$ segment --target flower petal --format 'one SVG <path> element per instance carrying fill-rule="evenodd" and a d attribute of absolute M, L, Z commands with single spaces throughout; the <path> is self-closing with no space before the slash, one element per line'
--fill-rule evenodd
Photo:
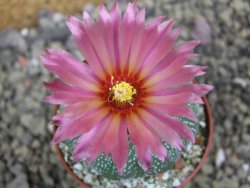
<path fill-rule="evenodd" d="M 45 85 L 52 93 L 52 95 L 50 96 L 45 97 L 44 100 L 47 102 L 55 104 L 69 104 L 76 103 L 83 100 L 88 100 L 97 99 L 97 94 L 94 92 L 71 86 L 67 85 L 60 81 L 56 79 L 51 83 L 45 83 Z"/>
<path fill-rule="evenodd" d="M 77 62 L 71 55 L 71 57 L 66 55 L 66 53 L 62 53 L 62 55 L 60 55 L 51 51 L 50 50 L 49 54 L 41 56 L 41 58 L 44 62 L 44 66 L 50 71 L 54 73 L 59 76 L 62 80 L 71 85 L 85 89 L 87 89 L 93 91 L 98 91 L 99 89 L 99 85 L 90 72 L 81 62 Z"/>
<path fill-rule="evenodd" d="M 153 133 L 157 135 L 162 139 L 174 147 L 180 150 L 183 148 L 183 144 L 181 139 L 177 132 L 175 131 L 164 122 L 161 121 L 156 117 L 145 110 L 140 110 L 139 115 L 144 125 Z"/>
<path fill-rule="evenodd" d="M 105 37 L 101 34 L 100 33 L 100 29 L 104 29 L 102 23 L 106 21 L 101 19 L 110 19 L 108 12 L 107 14 L 103 13 L 103 14 L 107 15 L 105 16 L 101 15 L 100 18 L 100 22 L 96 24 L 92 23 L 92 21 L 85 21 L 89 18 L 84 19 L 83 24 L 83 28 L 85 33 L 92 45 L 94 52 L 95 50 L 96 57 L 97 57 L 102 68 L 109 76 L 112 76 L 112 64 L 114 64 L 114 59 L 111 59 L 109 52 L 109 47 L 105 41 Z M 104 8 L 102 12 L 105 10 Z M 92 62 L 95 63 L 97 62 Z"/>
<path fill-rule="evenodd" d="M 125 69 L 125 68 L 128 63 L 130 50 L 131 48 L 131 43 L 133 38 L 133 34 L 135 29 L 135 19 L 136 17 L 135 4 L 129 3 L 125 14 L 123 19 L 120 24 L 119 31 L 119 45 L 120 63 L 120 69 L 123 73 Z"/>
<path fill-rule="evenodd" d="M 157 40 L 159 40 L 150 53 L 144 61 L 143 65 L 141 68 L 140 77 L 139 75 L 140 80 L 144 79 L 151 70 L 167 56 L 172 50 L 175 42 L 180 33 L 180 29 L 178 28 L 169 33 L 171 31 L 167 31 L 162 37 Z"/>
<path fill-rule="evenodd" d="M 85 154 L 88 163 L 91 163 L 100 153 L 104 151 L 107 154 L 105 155 L 112 154 L 112 158 L 114 153 L 116 155 L 119 150 L 123 150 L 122 151 L 119 155 L 123 154 L 127 154 L 119 159 L 115 158 L 115 162 L 120 165 L 118 166 L 117 166 L 119 171 L 121 172 L 122 168 L 123 169 L 127 159 L 128 149 L 128 139 L 127 134 L 125 129 L 125 132 L 122 132 L 124 140 L 119 141 L 119 134 L 121 133 L 119 129 L 120 121 L 120 115 L 112 115 L 110 119 L 107 122 L 102 128 L 99 128 L 101 132 L 101 133 L 98 132 L 95 137 L 86 149 Z M 122 127 L 123 129 L 126 128 L 127 127 Z M 79 140 L 79 144 L 81 143 Z M 122 146 L 122 148 L 119 147 Z"/>
<path fill-rule="evenodd" d="M 198 40 L 194 40 L 186 42 L 185 42 L 181 44 L 178 48 L 178 51 L 184 53 L 188 53 L 192 52 L 195 47 L 200 44 L 200 41 Z"/>
<path fill-rule="evenodd" d="M 145 79 L 146 83 L 145 82 L 146 87 L 149 87 L 163 80 L 165 80 L 176 74 L 179 70 L 183 68 L 183 65 L 189 61 L 190 60 L 197 57 L 197 55 L 195 54 L 183 54 L 177 53 L 174 51 L 167 56 L 147 75 Z"/>
<path fill-rule="evenodd" d="M 54 61 L 55 65 L 57 63 L 61 65 L 65 66 L 65 68 L 69 69 L 69 71 L 81 78 L 85 80 L 85 79 L 94 82 L 99 81 L 97 76 L 95 74 L 90 68 L 89 65 L 86 64 L 81 62 L 73 56 L 67 52 L 63 50 L 52 49 L 48 49 L 47 52 L 48 53 L 47 55 L 53 60 L 54 58 L 55 62 Z"/>
<path fill-rule="evenodd" d="M 157 17 L 152 19 L 146 26 L 147 30 L 150 30 L 158 27 L 159 24 L 164 20 L 165 16 L 159 16 Z"/>
<path fill-rule="evenodd" d="M 147 128 L 142 122 L 138 115 L 134 114 L 130 114 L 128 120 L 127 118 L 128 124 L 128 128 L 132 143 L 136 146 L 136 150 L 138 157 L 139 160 L 143 168 L 146 170 L 149 168 L 152 162 L 151 159 L 151 151 L 153 151 L 160 159 L 165 160 L 167 156 L 167 154 L 165 150 L 163 150 L 163 147 L 161 141 L 158 136 L 155 135 L 150 131 Z"/>
<path fill-rule="evenodd" d="M 100 60 L 96 53 L 95 49 L 91 42 L 91 41 L 85 31 L 84 31 L 82 22 L 76 18 L 72 17 L 70 17 L 68 21 L 66 23 L 69 29 L 73 35 L 78 46 L 80 50 L 86 59 L 91 68 L 96 74 L 100 79 L 104 79 L 106 75 L 106 73 Z M 88 14 L 86 12 L 84 13 L 85 17 L 85 22 L 92 22 L 92 19 L 88 20 L 89 18 Z M 76 24 L 76 20 L 77 22 L 79 24 Z"/>
<path fill-rule="evenodd" d="M 165 113 L 172 116 L 179 117 L 186 117 L 194 121 L 198 121 L 197 117 L 191 108 L 189 107 L 185 104 L 181 105 L 182 104 L 178 105 L 160 104 L 150 103 L 145 104 L 150 108 L 162 113 Z"/>
<path fill-rule="evenodd" d="M 182 85 L 177 87 L 171 88 L 167 88 L 154 91 L 148 93 L 148 95 L 158 96 L 174 94 L 186 92 L 190 92 L 196 94 L 198 96 L 203 96 L 207 94 L 207 93 L 213 89 L 213 86 L 204 84 L 193 84 L 189 83 L 191 84 Z"/>
<path fill-rule="evenodd" d="M 87 132 L 93 128 L 98 122 L 98 120 L 103 118 L 107 116 L 108 112 L 107 110 L 102 107 L 98 107 L 88 111 L 88 112 L 72 118 L 73 117 L 65 116 L 66 117 L 60 119 L 59 124 L 59 126 L 53 138 L 52 143 L 55 144 L 68 139 L 72 139 L 82 134 Z M 99 117 L 98 119 L 94 118 L 98 116 Z"/>
<path fill-rule="evenodd" d="M 128 121 L 127 127 L 128 125 L 129 134 L 131 138 L 132 142 L 135 146 L 136 153 L 139 161 L 142 167 L 145 171 L 148 170 L 151 165 L 151 152 L 148 151 L 149 149 L 145 142 L 144 144 L 142 141 L 142 140 L 144 141 L 145 140 L 145 136 L 141 137 L 142 133 L 140 133 L 140 131 L 136 129 L 135 125 L 132 122 Z"/>
<path fill-rule="evenodd" d="M 173 130 L 179 135 L 183 138 L 194 143 L 195 139 L 194 135 L 189 127 L 188 127 L 181 122 L 181 121 L 174 119 L 168 115 L 164 115 L 149 108 L 146 108 L 145 110 L 152 115 L 151 116 L 147 115 L 146 118 L 152 120 L 153 120 L 152 117 L 153 116 L 161 121 L 163 123 L 164 123 L 167 128 L 167 129 L 171 130 L 171 129 Z M 154 126 L 157 124 L 151 124 Z M 155 121 L 155 120 L 153 122 L 157 123 Z M 174 137 L 173 139 L 175 139 Z"/>
<path fill-rule="evenodd" d="M 119 10 L 115 10 L 118 8 L 113 8 L 114 10 L 109 14 L 106 9 L 102 4 L 100 7 L 98 24 L 100 31 L 99 31 L 102 36 L 104 40 L 105 48 L 107 49 L 108 57 L 108 66 L 112 68 L 111 70 L 110 68 L 110 75 L 114 75 L 115 72 L 114 71 L 117 66 L 118 66 L 119 62 L 116 62 L 120 60 L 119 59 L 118 49 L 116 49 L 118 46 L 118 40 L 117 36 L 118 32 L 118 25 L 120 21 Z M 114 17 L 117 16 L 119 17 Z"/>
<path fill-rule="evenodd" d="M 116 70 L 119 71 L 120 69 L 120 62 L 119 45 L 119 35 L 120 35 L 119 31 L 119 27 L 121 20 L 121 13 L 118 2 L 116 1 L 115 1 L 111 12 L 110 15 L 111 15 L 111 19 L 113 30 L 114 47 Z"/>
<path fill-rule="evenodd" d="M 147 83 L 144 84 L 144 87 L 149 90 L 158 90 L 160 89 L 173 87 L 180 86 L 184 84 L 186 84 L 192 80 L 197 76 L 203 75 L 205 74 L 204 69 L 207 67 L 200 66 L 190 65 L 186 65 L 181 69 L 174 75 L 161 80 L 156 83 L 155 82 Z M 156 84 L 153 84 L 154 83 Z"/>
<path fill-rule="evenodd" d="M 150 24 L 146 26 L 145 32 L 140 51 L 137 61 L 137 65 L 135 68 L 134 75 L 137 75 L 139 72 L 141 75 L 141 71 L 144 69 L 144 65 L 143 67 L 145 61 L 149 56 L 151 57 L 152 58 L 156 56 L 152 55 L 150 56 L 150 53 L 151 55 L 152 53 L 156 55 L 157 44 L 160 42 L 163 36 L 163 35 L 170 31 L 173 25 L 173 20 L 169 20 L 159 24 L 161 25 L 154 27 L 153 28 L 154 24 Z M 157 63 L 159 62 L 150 62 L 154 64 Z"/>
<path fill-rule="evenodd" d="M 87 161 L 89 163 L 97 157 L 101 152 L 101 148 L 99 147 L 96 148 L 100 151 L 90 152 L 89 149 L 93 146 L 98 146 L 98 144 L 101 145 L 101 139 L 104 136 L 108 126 L 111 119 L 111 118 L 110 114 L 105 114 L 107 115 L 103 117 L 98 121 L 97 121 L 94 127 L 88 132 L 82 135 L 77 142 L 76 146 L 74 150 L 73 157 L 74 161 L 77 161 L 83 159 L 81 158 L 85 158 Z"/>
<path fill-rule="evenodd" d="M 127 127 L 125 119 L 121 119 L 118 132 L 118 142 L 116 146 L 113 151 L 112 156 L 112 158 L 117 167 L 119 173 L 120 173 L 124 170 L 126 162 L 128 158 L 128 148 L 129 150 L 128 140 Z"/>
<path fill-rule="evenodd" d="M 107 154 L 107 153 L 112 152 L 115 142 L 115 137 L 112 136 L 114 136 L 118 133 L 117 128 L 119 125 L 117 121 L 116 115 L 112 114 L 109 120 L 107 121 L 106 125 L 103 125 L 103 126 L 99 133 L 95 136 L 94 140 L 92 140 L 91 145 L 90 143 L 86 152 L 87 158 L 88 159 L 86 159 L 89 164 L 94 160 L 103 152 Z"/>
<path fill-rule="evenodd" d="M 121 11 L 117 0 L 115 0 L 115 1 L 113 5 L 111 13 L 110 12 L 111 17 L 113 20 L 120 19 L 122 15 L 121 16 Z"/>
<path fill-rule="evenodd" d="M 126 68 L 126 72 L 127 70 L 129 74 L 132 74 L 135 69 L 135 68 L 137 64 L 137 60 L 139 55 L 140 49 L 141 51 L 142 42 L 144 34 L 145 26 L 144 27 L 145 13 L 145 9 L 143 9 L 136 15 L 135 22 L 137 23 L 135 23 L 133 35 L 130 48 L 129 55 L 128 63 Z"/>
<path fill-rule="evenodd" d="M 94 99 L 92 100 L 88 100 L 82 101 L 72 104 L 64 105 L 64 106 L 61 112 L 57 114 L 53 117 L 53 121 L 59 122 L 63 121 L 64 118 L 69 118 L 73 119 L 73 118 L 83 114 L 94 108 L 99 107 L 97 106 L 101 106 L 105 103 L 101 100 Z"/>
<path fill-rule="evenodd" d="M 159 95 L 161 94 L 151 95 L 146 97 L 142 100 L 148 103 L 161 104 L 170 104 L 168 105 L 184 104 L 190 102 L 201 104 L 203 104 L 203 103 L 202 99 L 193 93 L 191 92 L 182 92 L 174 94 L 169 93 L 171 94 Z"/>

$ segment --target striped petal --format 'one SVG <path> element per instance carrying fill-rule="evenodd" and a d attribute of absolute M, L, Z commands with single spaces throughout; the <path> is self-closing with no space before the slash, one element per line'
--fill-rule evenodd
<path fill-rule="evenodd" d="M 174 94 L 160 95 L 153 95 L 145 97 L 144 101 L 148 103 L 163 104 L 175 105 L 178 104 L 183 104 L 191 102 L 192 103 L 196 103 L 203 104 L 203 103 L 202 99 L 193 93 L 191 92 L 183 92 L 181 93 Z"/>
<path fill-rule="evenodd" d="M 106 8 L 102 5 L 101 5 L 99 9 L 99 13 L 98 28 L 101 32 L 102 37 L 104 42 L 105 48 L 107 49 L 106 56 L 107 61 L 106 65 L 109 67 L 112 67 L 113 69 L 108 69 L 110 75 L 113 75 L 114 73 L 114 68 L 117 66 L 116 60 L 117 61 L 119 57 L 119 55 L 117 54 L 116 47 L 118 46 L 117 41 L 117 35 L 116 37 L 117 31 L 117 24 L 119 24 L 119 19 L 114 19 L 114 15 L 112 18 L 112 15 L 107 12 Z M 116 11 L 114 12 L 112 13 L 118 16 Z"/>
<path fill-rule="evenodd" d="M 101 61 L 98 56 L 92 43 L 85 31 L 84 31 L 82 22 L 79 20 L 73 17 L 70 17 L 68 21 L 66 22 L 69 29 L 74 37 L 77 44 L 80 50 L 86 59 L 88 63 L 91 68 L 96 74 L 100 79 L 104 79 L 106 75 L 106 73 L 103 66 Z M 85 22 L 90 22 L 91 24 L 93 20 L 90 19 L 87 13 L 84 13 L 85 17 Z M 77 21 L 77 25 L 76 23 Z"/>
<path fill-rule="evenodd" d="M 161 80 L 158 82 L 154 84 L 151 83 L 150 85 L 147 83 L 143 86 L 149 90 L 157 90 L 165 88 L 180 86 L 184 84 L 186 84 L 193 80 L 196 76 L 200 76 L 205 74 L 204 69 L 207 67 L 191 65 L 186 65 L 174 75 L 165 79 Z"/>
<path fill-rule="evenodd" d="M 181 122 L 165 114 L 166 115 L 160 114 L 162 113 L 157 112 L 154 110 L 147 108 L 146 107 L 146 111 L 158 119 L 165 124 L 167 124 L 164 126 L 168 126 L 168 129 L 172 129 L 173 130 L 179 135 L 183 138 L 190 141 L 194 143 L 195 139 L 193 134 L 190 128 L 189 128 Z M 154 123 L 153 125 L 155 125 Z"/>
<path fill-rule="evenodd" d="M 198 96 L 203 96 L 207 94 L 207 93 L 213 89 L 213 86 L 204 84 L 191 84 L 190 82 L 190 84 L 178 86 L 179 87 L 167 88 L 158 90 L 149 92 L 148 95 L 158 96 L 174 94 L 186 92 L 190 92 L 196 94 Z"/>
<path fill-rule="evenodd" d="M 128 63 L 129 55 L 131 47 L 131 43 L 132 41 L 135 28 L 135 24 L 136 24 L 135 20 L 136 16 L 135 5 L 134 3 L 129 3 L 125 14 L 123 19 L 120 24 L 119 29 L 119 45 L 120 63 L 120 69 L 123 73 L 125 69 L 125 68 Z"/>
<path fill-rule="evenodd" d="M 149 87 L 157 83 L 167 79 L 174 75 L 184 67 L 182 66 L 190 60 L 197 57 L 197 55 L 195 54 L 180 54 L 173 52 L 172 52 L 160 63 L 155 68 L 155 69 L 148 74 L 145 79 L 146 83 L 146 87 Z"/>
<path fill-rule="evenodd" d="M 50 71 L 54 73 L 59 76 L 60 79 L 69 84 L 83 89 L 87 89 L 93 91 L 99 91 L 99 85 L 97 81 L 95 80 L 93 75 L 90 70 L 88 70 L 86 66 L 76 60 L 71 56 L 66 56 L 69 54 L 62 53 L 62 55 L 60 55 L 54 52 L 50 51 L 48 54 L 41 56 L 41 58 L 44 62 L 44 66 Z"/>
<path fill-rule="evenodd" d="M 120 70 L 120 62 L 119 45 L 119 38 L 120 34 L 119 31 L 119 27 L 121 20 L 121 12 L 117 1 L 116 0 L 113 6 L 112 10 L 110 14 L 111 15 L 111 19 L 113 31 L 114 46 L 115 60 L 115 64 L 116 64 L 115 68 L 116 70 Z"/>
<path fill-rule="evenodd" d="M 130 63 L 132 64 L 131 71 L 134 70 L 133 74 L 137 73 L 139 69 L 143 63 L 145 58 L 147 57 L 150 52 L 154 47 L 158 39 L 158 37 L 161 33 L 158 30 L 158 26 L 162 20 L 163 18 L 161 17 L 151 22 L 147 25 L 146 24 L 144 34 L 142 37 L 141 46 L 140 50 L 136 63 L 134 62 Z"/>
<path fill-rule="evenodd" d="M 158 64 L 170 53 L 173 48 L 173 45 L 175 42 L 180 33 L 180 29 L 174 29 L 170 34 L 168 33 L 169 31 L 163 36 L 160 38 L 158 42 L 154 48 L 150 53 L 146 59 L 145 59 L 142 68 L 141 66 L 140 79 L 144 79 L 151 70 Z"/>
<path fill-rule="evenodd" d="M 179 117 L 186 117 L 194 121 L 198 121 L 197 117 L 191 108 L 189 107 L 185 104 L 175 105 L 163 104 L 147 103 L 149 104 L 145 104 L 152 109 L 162 113 L 165 113 L 172 116 Z"/>
<path fill-rule="evenodd" d="M 151 28 L 151 27 L 146 29 L 144 37 L 142 44 L 142 46 L 139 57 L 137 60 L 138 65 L 135 70 L 134 74 L 138 74 L 139 71 L 142 79 L 145 75 L 147 71 L 148 71 L 153 67 L 160 62 L 163 57 L 167 55 L 168 52 L 172 46 L 169 45 L 168 44 L 166 48 L 166 40 L 171 38 L 170 36 L 172 35 L 168 34 L 165 34 L 170 31 L 173 25 L 173 20 L 169 20 L 162 23 L 156 28 Z M 160 48 L 164 48 L 162 52 Z M 144 71 L 145 67 L 147 70 Z M 153 58 L 153 62 L 151 61 Z M 142 72 L 143 70 L 144 72 L 143 71 L 143 75 Z"/>
<path fill-rule="evenodd" d="M 58 80 L 55 80 L 51 83 L 47 83 L 43 84 L 52 92 L 52 95 L 44 98 L 44 101 L 49 102 L 55 104 L 69 104 L 76 103 L 83 100 L 90 100 L 97 99 L 97 94 L 94 92 L 71 86 L 67 85 L 62 82 Z"/>
<path fill-rule="evenodd" d="M 132 143 L 136 146 L 136 150 L 138 158 L 142 167 L 146 170 L 150 167 L 151 163 L 151 152 L 154 152 L 160 159 L 165 160 L 167 156 L 166 151 L 163 149 L 162 144 L 159 138 L 150 131 L 144 125 L 137 115 L 133 114 L 130 114 L 129 118 L 127 119 L 128 123 L 128 127 L 129 133 L 131 137 Z"/>
<path fill-rule="evenodd" d="M 140 111 L 140 117 L 145 126 L 147 126 L 147 128 L 171 145 L 176 148 L 180 150 L 183 148 L 183 144 L 181 138 L 177 132 L 168 125 L 165 121 L 163 122 L 154 115 L 148 112 L 150 110 L 146 109 L 145 109 Z"/>
<path fill-rule="evenodd" d="M 53 138 L 52 143 L 54 144 L 68 139 L 72 139 L 82 134 L 87 132 L 93 128 L 97 123 L 99 119 L 101 119 L 107 115 L 108 113 L 108 111 L 104 109 L 99 107 L 88 111 L 87 113 L 82 113 L 84 114 L 71 118 L 73 117 L 69 117 L 65 116 L 65 117 L 60 119 L 59 124 L 59 126 Z M 98 116 L 99 118 L 97 119 L 94 117 Z"/>
<path fill-rule="evenodd" d="M 115 146 L 112 154 L 112 158 L 117 167 L 119 173 L 120 173 L 124 170 L 126 162 L 128 158 L 128 151 L 129 147 L 128 142 L 127 127 L 125 117 L 124 119 L 122 118 L 119 125 L 118 133 L 118 137 L 116 146 Z"/>
<path fill-rule="evenodd" d="M 138 59 L 142 44 L 142 42 L 144 34 L 145 26 L 144 27 L 145 15 L 145 9 L 143 9 L 136 15 L 135 20 L 135 26 L 132 39 L 130 48 L 129 55 L 128 63 L 126 67 L 125 72 L 128 72 L 128 74 L 132 74 L 137 64 L 137 59 Z"/>
<path fill-rule="evenodd" d="M 86 100 L 82 101 L 72 104 L 64 105 L 64 107 L 61 112 L 60 112 L 53 117 L 53 121 L 60 122 L 61 120 L 62 122 L 65 117 L 73 119 L 75 117 L 85 113 L 96 107 L 104 105 L 104 102 L 100 100 L 94 99 L 92 100 Z"/>
<path fill-rule="evenodd" d="M 81 62 L 78 60 L 73 56 L 67 52 L 63 50 L 49 49 L 47 51 L 47 57 L 48 55 L 51 60 L 54 60 L 54 64 L 60 64 L 62 67 L 62 65 L 69 70 L 72 74 L 74 74 L 84 80 L 86 79 L 86 80 L 94 82 L 99 81 L 97 77 L 93 71 L 91 71 L 90 66 L 86 64 Z"/>
<path fill-rule="evenodd" d="M 101 153 L 101 148 L 97 146 L 99 146 L 102 142 L 101 141 L 104 136 L 107 129 L 109 125 L 111 118 L 110 114 L 107 114 L 107 115 L 97 122 L 96 123 L 94 127 L 88 132 L 82 135 L 78 141 L 74 151 L 73 156 L 74 161 L 77 161 L 83 158 L 85 158 L 89 164 L 91 162 L 97 157 L 97 155 Z M 88 151 L 92 149 L 90 148 L 96 148 L 94 153 L 90 151 Z"/>

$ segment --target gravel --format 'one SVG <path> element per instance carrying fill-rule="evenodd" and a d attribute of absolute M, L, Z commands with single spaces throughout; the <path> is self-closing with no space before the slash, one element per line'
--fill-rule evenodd
<path fill-rule="evenodd" d="M 215 166 L 218 168 L 220 168 L 225 161 L 226 160 L 224 150 L 223 149 L 219 149 L 216 154 L 215 162 Z"/>
<path fill-rule="evenodd" d="M 0 49 L 6 48 L 11 48 L 15 49 L 19 52 L 26 52 L 28 47 L 26 41 L 21 35 L 18 31 L 11 29 L 6 29 L 6 30 L 0 33 Z"/>
<path fill-rule="evenodd" d="M 184 1 L 178 0 L 163 0 L 159 1 L 141 0 L 139 4 L 148 6 L 148 18 L 157 15 L 165 15 L 169 18 L 176 18 L 176 26 L 182 26 L 180 41 L 195 38 L 201 39 L 202 43 L 196 50 L 201 56 L 195 63 L 204 65 L 208 67 L 208 72 L 206 76 L 198 79 L 202 82 L 213 84 L 216 88 L 209 96 L 209 100 L 212 107 L 214 118 L 214 138 L 213 146 L 207 161 L 199 173 L 186 187 L 207 188 L 211 187 L 220 188 L 248 188 L 250 183 L 250 113 L 249 109 L 250 103 L 250 66 L 249 61 L 250 47 L 250 4 L 248 0 L 188 0 Z M 51 135 L 47 125 L 51 117 L 52 107 L 42 102 L 42 98 L 47 94 L 42 82 L 52 80 L 52 75 L 45 70 L 37 56 L 46 48 L 63 48 L 70 51 L 77 56 L 81 57 L 76 49 L 65 23 L 66 16 L 53 12 L 42 12 L 38 18 L 40 25 L 34 28 L 24 28 L 19 31 L 10 28 L 0 32 L 0 136 L 0 187 L 7 188 L 17 187 L 26 188 L 65 188 L 77 186 L 66 173 L 50 145 Z M 88 5 L 88 9 L 93 10 L 93 6 Z"/>

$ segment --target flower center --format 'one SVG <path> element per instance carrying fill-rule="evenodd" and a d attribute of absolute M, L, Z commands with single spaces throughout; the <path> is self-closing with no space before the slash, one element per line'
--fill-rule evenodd
<path fill-rule="evenodd" d="M 131 84 L 124 81 L 120 81 L 122 82 L 117 81 L 113 86 L 109 88 L 110 92 L 109 98 L 108 100 L 109 102 L 113 102 L 117 107 L 124 108 L 130 106 L 130 105 L 133 106 L 133 101 L 136 94 L 136 90 Z"/>

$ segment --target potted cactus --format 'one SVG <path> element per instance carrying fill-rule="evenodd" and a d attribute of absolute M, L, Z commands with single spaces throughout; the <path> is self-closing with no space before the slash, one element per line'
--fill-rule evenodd
<path fill-rule="evenodd" d="M 137 187 L 146 187 L 150 185 L 169 187 L 182 186 L 197 172 L 207 155 L 212 135 L 212 124 L 210 108 L 204 96 L 211 90 L 212 86 L 193 82 L 194 78 L 204 74 L 204 66 L 186 64 L 198 55 L 191 52 L 200 43 L 196 41 L 190 41 L 174 46 L 180 32 L 180 28 L 173 28 L 174 21 L 158 17 L 145 24 L 145 9 L 138 10 L 136 3 L 129 3 L 123 16 L 116 1 L 109 13 L 103 5 L 99 6 L 99 18 L 95 22 L 87 12 L 83 12 L 83 21 L 73 17 L 69 17 L 67 24 L 74 37 L 77 44 L 85 59 L 83 62 L 65 51 L 49 49 L 41 58 L 46 68 L 59 77 L 54 82 L 44 84 L 53 95 L 45 97 L 45 101 L 56 105 L 53 116 L 54 134 L 52 142 L 55 146 L 61 161 L 71 175 L 81 186 L 106 187 L 114 186 Z"/>

